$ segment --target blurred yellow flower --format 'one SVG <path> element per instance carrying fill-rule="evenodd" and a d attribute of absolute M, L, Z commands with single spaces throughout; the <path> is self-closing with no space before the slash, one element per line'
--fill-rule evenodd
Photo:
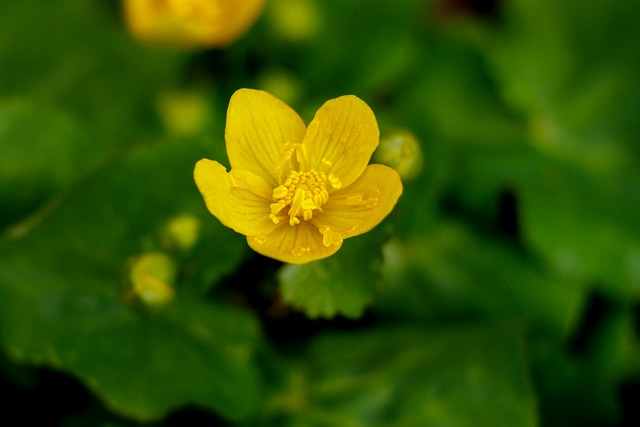
<path fill-rule="evenodd" d="M 376 118 L 368 105 L 355 96 L 349 95 L 327 101 L 318 111 L 308 127 L 290 107 L 267 92 L 240 88 L 231 98 L 228 108 L 225 135 L 227 152 L 231 167 L 230 173 L 218 162 L 206 159 L 196 162 L 194 178 L 209 211 L 226 226 L 246 236 L 249 246 L 261 254 L 288 263 L 300 264 L 331 256 L 341 247 L 343 239 L 365 233 L 381 222 L 392 210 L 402 192 L 401 178 L 393 168 L 377 164 L 367 165 L 379 141 L 379 132 Z"/>
<path fill-rule="evenodd" d="M 148 43 L 193 48 L 222 47 L 231 43 L 244 34 L 257 18 L 263 7 L 265 0 L 124 0 L 124 11 L 127 23 L 131 32 L 141 40 Z"/>

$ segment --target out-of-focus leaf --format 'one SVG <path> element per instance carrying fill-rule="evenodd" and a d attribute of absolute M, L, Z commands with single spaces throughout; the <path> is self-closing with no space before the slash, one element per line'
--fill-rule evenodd
<path fill-rule="evenodd" d="M 391 241 L 384 249 L 385 259 L 383 264 L 384 280 L 376 309 L 387 315 L 436 319 L 483 318 L 516 320 L 529 323 L 535 328 L 553 334 L 566 333 L 572 328 L 582 301 L 582 289 L 574 283 L 559 280 L 540 266 L 524 257 L 513 247 L 475 236 L 463 227 L 455 224 L 441 224 L 429 232 L 415 236 L 411 239 Z"/>
<path fill-rule="evenodd" d="M 379 276 L 382 238 L 378 232 L 374 231 L 365 235 L 346 240 L 338 253 L 326 259 L 302 265 L 285 265 L 279 273 L 280 288 L 284 301 L 305 312 L 306 315 L 312 318 L 322 317 L 329 318 L 340 315 L 350 318 L 358 318 L 373 298 Z"/>
<path fill-rule="evenodd" d="M 35 106 L 25 102 L 0 102 L 0 145 L 2 152 L 0 160 L 0 228 L 10 224 L 30 213 L 52 197 L 70 186 L 74 181 L 96 167 L 105 156 L 105 151 L 101 143 L 94 140 L 86 129 L 69 116 L 54 110 Z"/>
<path fill-rule="evenodd" d="M 422 53 L 416 75 L 407 83 L 408 89 L 399 95 L 395 106 L 398 116 L 393 118 L 382 116 L 385 122 L 402 121 L 409 128 L 416 132 L 424 153 L 424 165 L 422 175 L 414 185 L 407 185 L 403 198 L 404 206 L 399 206 L 399 210 L 405 210 L 400 226 L 402 232 L 421 232 L 441 207 L 443 198 L 454 196 L 467 208 L 472 211 L 475 217 L 489 217 L 496 214 L 497 200 L 504 181 L 503 170 L 515 170 L 516 177 L 522 164 L 512 164 L 513 152 L 524 144 L 526 133 L 518 118 L 499 96 L 497 82 L 487 71 L 486 60 L 470 42 L 444 34 L 434 39 L 430 49 Z M 474 163 L 478 155 L 485 155 L 493 161 L 478 166 Z M 495 184 L 497 173 L 503 180 Z"/>
<path fill-rule="evenodd" d="M 205 150 L 197 144 L 183 142 L 136 150 L 108 168 L 92 176 L 68 194 L 61 206 L 21 239 L 6 240 L 0 244 L 0 333 L 3 345 L 13 359 L 24 362 L 48 365 L 71 373 L 80 378 L 114 410 L 138 419 L 156 419 L 177 406 L 192 403 L 209 407 L 227 417 L 240 417 L 250 412 L 257 403 L 259 390 L 257 369 L 253 361 L 253 351 L 260 334 L 257 325 L 250 315 L 231 306 L 207 301 L 197 294 L 205 279 L 214 282 L 237 266 L 245 252 L 246 243 L 209 215 L 192 179 L 193 166 Z M 175 287 L 175 300 L 158 309 L 146 309 L 135 303 L 133 294 L 126 284 L 128 262 L 139 255 L 159 251 L 174 259 L 178 268 L 178 281 L 167 285 Z M 177 215 L 189 215 L 201 223 L 192 252 L 167 244 L 161 231 L 168 220 Z"/>
<path fill-rule="evenodd" d="M 500 197 L 508 191 L 515 200 L 514 214 L 517 219 L 517 226 L 523 242 L 545 261 L 550 268 L 570 282 L 594 283 L 623 297 L 638 296 L 640 279 L 640 197 L 635 184 L 640 178 L 630 162 L 619 163 L 616 171 L 589 171 L 578 165 L 549 155 L 525 144 L 520 146 L 468 149 L 457 165 L 460 171 L 452 184 L 457 201 L 478 218 L 481 214 L 494 216 L 490 219 L 497 222 Z"/>
<path fill-rule="evenodd" d="M 292 378 L 289 388 L 269 402 L 267 406 L 268 419 L 257 420 L 253 425 L 328 427 L 347 426 L 493 426 L 537 426 L 535 397 L 527 376 L 527 366 L 523 359 L 522 334 L 517 327 L 489 326 L 467 326 L 424 329 L 405 326 L 348 333 L 328 333 L 315 340 L 301 360 L 303 364 Z"/>
<path fill-rule="evenodd" d="M 477 49 L 462 41 L 441 35 L 428 53 L 422 53 L 423 58 L 420 63 L 420 71 L 411 82 L 412 88 L 400 99 L 406 104 L 404 114 L 427 122 L 432 131 L 437 132 L 438 139 L 429 143 L 436 144 L 447 144 L 451 141 L 470 147 L 495 146 L 507 146 L 520 138 L 522 132 L 520 124 L 514 120 L 513 114 L 499 96 L 495 80 L 486 70 L 486 60 Z"/>
<path fill-rule="evenodd" d="M 636 82 L 640 67 L 640 55 L 637 48 L 640 36 L 632 23 L 640 20 L 640 4 L 632 0 L 624 0 L 605 6 L 596 2 L 587 7 L 580 1 L 563 2 L 523 0 L 505 3 L 503 24 L 496 33 L 482 44 L 490 69 L 497 79 L 506 102 L 517 112 L 524 115 L 532 132 L 532 142 L 543 151 L 581 165 L 588 169 L 615 170 L 619 162 L 628 160 L 631 154 L 637 159 L 638 151 L 636 142 L 638 134 L 637 113 L 640 103 L 640 91 Z"/>
<path fill-rule="evenodd" d="M 442 57 L 434 61 L 432 78 L 426 71 L 412 104 L 421 103 L 428 119 L 438 128 L 440 144 L 450 144 L 442 163 L 449 172 L 448 193 L 467 215 L 497 224 L 500 198 L 507 192 L 513 199 L 518 237 L 555 270 L 571 281 L 596 282 L 605 289 L 626 296 L 638 294 L 640 230 L 639 195 L 633 184 L 638 178 L 640 128 L 636 119 L 640 106 L 640 92 L 636 80 L 640 71 L 639 36 L 631 23 L 640 19 L 640 5 L 636 2 L 624 0 L 613 5 L 586 7 L 578 1 L 561 2 L 520 0 L 505 3 L 500 23 L 475 39 L 481 48 L 479 56 L 471 49 L 446 41 L 441 44 Z M 492 91 L 503 94 L 503 106 Z M 452 81 L 442 84 L 441 74 Z"/>
<path fill-rule="evenodd" d="M 365 0 L 346 0 L 339 2 L 316 1 L 317 7 L 311 7 L 308 12 L 314 15 L 310 19 L 318 25 L 309 37 L 289 45 L 286 41 L 278 38 L 281 17 L 280 5 L 275 2 L 266 12 L 272 27 L 266 28 L 264 36 L 275 40 L 268 47 L 270 61 L 281 56 L 279 63 L 285 64 L 296 72 L 308 94 L 319 102 L 324 102 L 327 98 L 352 93 L 366 98 L 365 94 L 383 90 L 402 83 L 402 78 L 411 69 L 418 46 L 414 36 L 422 24 L 420 18 L 425 3 L 420 0 L 398 0 L 393 3 L 369 2 Z M 300 17 L 294 16 L 288 18 L 297 19 L 300 24 Z M 280 49 L 272 48 L 279 45 Z"/>
<path fill-rule="evenodd" d="M 622 410 L 619 399 L 619 390 L 625 378 L 634 378 L 640 374 L 640 364 L 637 356 L 639 348 L 638 339 L 634 330 L 632 312 L 627 309 L 615 308 L 596 324 L 596 329 L 582 351 L 584 354 L 569 354 L 565 349 L 551 343 L 539 343 L 532 354 L 541 397 L 541 410 L 550 425 L 616 425 L 621 422 Z"/>
<path fill-rule="evenodd" d="M 521 188 L 522 200 L 521 216 L 524 234 L 528 242 L 543 254 L 550 264 L 565 276 L 596 282 L 605 289 L 626 297 L 640 298 L 640 193 L 637 187 L 640 177 L 635 172 L 623 173 L 619 176 L 610 175 L 598 176 L 558 162 L 548 162 L 539 165 L 536 180 L 529 182 Z"/>
<path fill-rule="evenodd" d="M 616 69 L 623 70 L 640 65 L 637 44 L 640 38 L 634 24 L 640 15 L 640 7 L 634 0 L 623 0 L 607 5 L 595 2 L 585 7 L 584 2 L 573 0 L 562 2 L 526 0 L 519 0 L 503 4 L 501 24 L 495 36 L 487 40 L 486 49 L 492 66 L 503 85 L 505 98 L 516 108 L 525 112 L 536 112 L 558 105 L 565 98 L 572 95 L 572 88 L 602 73 Z M 611 40 L 617 41 L 613 46 Z"/>
<path fill-rule="evenodd" d="M 61 107 L 81 119 L 83 123 L 104 136 L 103 143 L 110 147 L 121 147 L 137 139 L 142 139 L 147 131 L 155 125 L 154 104 L 158 91 L 172 83 L 184 56 L 173 52 L 148 48 L 139 44 L 126 32 L 122 16 L 106 2 L 88 2 L 76 0 L 66 0 L 28 4 L 18 0 L 3 0 L 0 16 L 0 93 L 5 97 L 15 96 L 28 97 L 40 102 Z"/>
<path fill-rule="evenodd" d="M 37 371 L 33 368 L 16 363 L 13 361 L 8 359 L 5 354 L 0 354 L 0 386 L 4 388 L 7 382 L 25 389 L 32 389 L 36 387 L 38 383 L 38 378 Z"/>

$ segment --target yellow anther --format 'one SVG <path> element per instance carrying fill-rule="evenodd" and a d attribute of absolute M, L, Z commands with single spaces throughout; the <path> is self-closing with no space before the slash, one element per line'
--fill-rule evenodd
<path fill-rule="evenodd" d="M 323 245 L 326 247 L 330 247 L 334 245 L 340 245 L 343 241 L 343 237 L 339 233 L 334 231 L 329 227 L 329 226 L 325 225 L 319 228 L 320 233 L 323 235 Z"/>
<path fill-rule="evenodd" d="M 289 212 L 290 217 L 297 217 L 302 209 L 302 204 L 305 199 L 305 190 L 298 188 L 296 188 Z"/>
<path fill-rule="evenodd" d="M 288 189 L 285 186 L 281 185 L 277 187 L 273 190 L 273 192 L 272 197 L 277 200 L 277 199 L 281 199 L 285 197 L 288 193 Z"/>
<path fill-rule="evenodd" d="M 328 179 L 329 182 L 332 188 L 337 189 L 341 188 L 342 184 L 340 180 L 333 174 L 329 174 Z"/>
<path fill-rule="evenodd" d="M 333 184 L 324 172 L 319 172 L 315 170 L 308 171 L 310 172 L 291 171 L 285 179 L 280 181 L 283 183 L 274 189 L 272 195 L 274 202 L 270 206 L 271 213 L 268 217 L 277 225 L 282 217 L 282 215 L 278 216 L 284 209 L 288 207 L 287 214 L 289 217 L 289 224 L 293 226 L 299 224 L 301 218 L 307 221 L 311 220 L 315 211 L 322 212 L 322 205 L 326 203 L 329 199 L 328 185 L 335 189 L 335 185 L 341 186 L 339 179 L 332 175 Z"/>
<path fill-rule="evenodd" d="M 307 198 L 302 202 L 301 206 L 303 210 L 313 210 L 317 208 L 317 207 L 313 200 Z"/>
<path fill-rule="evenodd" d="M 280 202 L 270 204 L 270 206 L 271 214 L 276 215 L 285 207 L 285 203 L 282 201 L 278 201 Z"/>

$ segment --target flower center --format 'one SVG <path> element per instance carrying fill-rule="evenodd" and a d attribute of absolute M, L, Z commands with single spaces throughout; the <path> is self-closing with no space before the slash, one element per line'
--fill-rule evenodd
<path fill-rule="evenodd" d="M 340 181 L 331 173 L 328 177 L 325 172 L 320 172 L 313 170 L 307 172 L 297 171 L 291 171 L 282 184 L 275 188 L 272 195 L 274 203 L 270 204 L 271 213 L 269 217 L 276 225 L 288 215 L 289 219 L 289 224 L 292 226 L 299 224 L 301 218 L 307 221 L 311 220 L 314 211 L 322 212 L 322 205 L 328 201 L 329 197 L 328 187 L 333 188 L 340 188 Z"/>

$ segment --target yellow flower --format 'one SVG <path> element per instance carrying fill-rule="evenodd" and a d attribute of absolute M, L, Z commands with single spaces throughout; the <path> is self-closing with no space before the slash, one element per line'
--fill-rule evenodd
<path fill-rule="evenodd" d="M 231 98 L 228 108 L 225 135 L 227 152 L 231 167 L 230 173 L 218 162 L 206 159 L 196 162 L 194 178 L 209 211 L 226 226 L 246 236 L 249 245 L 257 252 L 284 262 L 300 264 L 330 256 L 340 248 L 344 239 L 367 232 L 383 220 L 393 208 L 402 192 L 402 184 L 398 173 L 392 168 L 377 164 L 367 164 L 379 141 L 379 131 L 375 117 L 368 105 L 355 96 L 349 95 L 327 101 L 318 111 L 308 127 L 290 107 L 267 92 L 240 88 Z"/>
<path fill-rule="evenodd" d="M 264 4 L 264 0 L 124 0 L 124 11 L 127 23 L 131 32 L 142 41 L 154 44 L 188 47 L 221 47 L 229 44 L 244 34 L 257 18 Z"/>

